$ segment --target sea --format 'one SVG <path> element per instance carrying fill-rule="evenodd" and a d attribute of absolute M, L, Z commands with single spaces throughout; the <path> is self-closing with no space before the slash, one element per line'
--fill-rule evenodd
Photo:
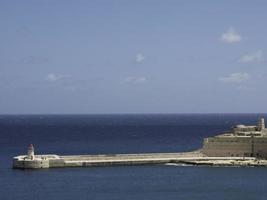
<path fill-rule="evenodd" d="M 0 200 L 75 200 L 177 200 L 181 199 L 192 200 L 198 199 L 213 200 L 267 200 L 267 168 L 263 167 L 207 167 L 185 166 L 170 164 L 135 166 L 122 166 L 102 167 L 25 170 L 12 169 L 12 157 L 26 153 L 28 145 L 32 143 L 34 145 L 36 154 L 49 154 L 68 155 L 91 154 L 139 153 L 160 152 L 178 152 L 195 150 L 201 147 L 203 138 L 219 134 L 238 124 L 255 124 L 260 115 L 267 118 L 267 114 L 128 114 L 100 114 L 96 115 L 0 115 Z"/>

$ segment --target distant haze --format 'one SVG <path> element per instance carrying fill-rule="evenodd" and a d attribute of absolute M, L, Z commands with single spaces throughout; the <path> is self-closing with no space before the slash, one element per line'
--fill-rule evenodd
<path fill-rule="evenodd" d="M 267 61 L 267 28 L 266 24 L 267 14 L 267 0 L 252 0 L 221 1 L 207 0 L 200 1 L 186 0 L 136 0 L 132 1 L 118 0 L 93 0 L 87 1 L 77 0 L 69 1 L 1 0 L 0 8 L 0 114 L 20 114 L 109 113 L 248 113 L 267 112 Z"/>

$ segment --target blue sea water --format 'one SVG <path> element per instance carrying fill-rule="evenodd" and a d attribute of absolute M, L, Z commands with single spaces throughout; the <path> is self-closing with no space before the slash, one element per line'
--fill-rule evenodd
<path fill-rule="evenodd" d="M 0 200 L 18 199 L 22 200 L 31 199 L 39 200 L 48 199 L 52 200 L 79 199 L 111 200 L 124 199 L 134 200 L 139 199 L 158 199 L 171 200 L 175 199 L 236 200 L 240 199 L 263 200 L 267 199 L 267 168 L 256 167 L 252 168 L 238 167 L 196 167 L 167 165 L 127 166 L 80 168 L 48 169 L 38 170 L 12 170 L 12 157 L 18 155 L 26 153 L 28 143 L 34 143 L 36 154 L 45 154 L 50 153 L 62 155 L 86 154 L 164 152 L 190 151 L 201 147 L 203 138 L 221 133 L 236 124 L 255 124 L 259 116 L 255 114 L 157 114 L 149 115 L 144 115 L 0 115 Z"/>

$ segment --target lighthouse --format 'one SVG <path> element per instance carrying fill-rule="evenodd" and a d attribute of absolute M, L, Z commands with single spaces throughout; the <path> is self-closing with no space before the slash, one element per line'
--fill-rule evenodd
<path fill-rule="evenodd" d="M 265 123 L 264 118 L 259 118 L 258 125 L 257 129 L 258 127 L 258 131 L 261 131 L 265 129 Z"/>
<path fill-rule="evenodd" d="M 30 144 L 28 148 L 28 159 L 34 160 L 35 155 L 34 154 L 34 149 L 33 144 Z"/>

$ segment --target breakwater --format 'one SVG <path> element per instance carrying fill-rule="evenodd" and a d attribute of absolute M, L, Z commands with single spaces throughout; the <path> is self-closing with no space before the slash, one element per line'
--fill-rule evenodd
<path fill-rule="evenodd" d="M 13 158 L 13 168 L 26 169 L 56 168 L 73 167 L 82 167 L 105 166 L 128 165 L 144 165 L 161 164 L 174 163 L 190 165 L 199 165 L 222 166 L 267 166 L 267 160 L 260 160 L 253 157 L 208 157 L 204 155 L 199 151 L 193 151 L 195 152 L 177 153 L 161 153 L 139 154 L 118 154 L 96 155 L 75 155 L 69 156 L 47 155 L 35 155 L 33 159 L 27 157 L 29 156 L 27 155 L 18 156 Z"/>

